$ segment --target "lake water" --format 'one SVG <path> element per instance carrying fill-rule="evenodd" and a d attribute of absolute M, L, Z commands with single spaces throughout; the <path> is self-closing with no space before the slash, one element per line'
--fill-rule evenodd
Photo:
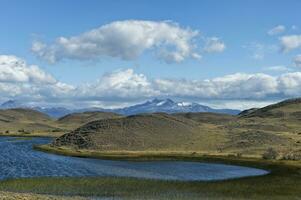
<path fill-rule="evenodd" d="M 45 144 L 52 141 L 48 138 L 34 138 L 30 140 L 21 140 L 11 137 L 0 137 L 0 179 L 32 177 L 59 176 L 71 177 L 94 176 L 134 177 L 139 178 L 144 178 L 168 180 L 194 181 L 198 180 L 205 181 L 220 180 L 250 176 L 257 176 L 269 173 L 264 170 L 253 168 L 229 165 L 194 162 L 174 161 L 147 161 L 143 162 L 127 161 L 117 161 L 94 159 L 70 157 L 44 153 L 31 149 L 34 144 Z"/>

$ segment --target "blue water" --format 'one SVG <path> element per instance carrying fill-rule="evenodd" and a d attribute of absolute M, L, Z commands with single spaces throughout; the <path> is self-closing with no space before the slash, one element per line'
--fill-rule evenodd
<path fill-rule="evenodd" d="M 76 177 L 89 176 L 104 176 L 127 177 L 145 178 L 167 180 L 195 181 L 198 180 L 203 181 L 220 180 L 250 176 L 255 176 L 267 174 L 268 172 L 264 170 L 253 168 L 229 165 L 194 162 L 174 161 L 147 161 L 143 162 L 127 161 L 117 161 L 69 157 L 40 152 L 32 149 L 32 146 L 36 144 L 45 144 L 52 141 L 48 138 L 34 138 L 31 140 L 17 140 L 11 137 L 0 137 L 0 180 L 12 178 L 37 177 L 54 176 Z"/>

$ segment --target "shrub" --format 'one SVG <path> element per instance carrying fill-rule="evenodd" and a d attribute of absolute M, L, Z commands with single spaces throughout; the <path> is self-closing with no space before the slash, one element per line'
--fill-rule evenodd
<path fill-rule="evenodd" d="M 270 160 L 275 159 L 277 158 L 279 154 L 278 153 L 275 149 L 271 148 L 269 148 L 266 150 L 267 151 L 263 153 L 262 158 L 265 159 Z"/>
<path fill-rule="evenodd" d="M 284 154 L 282 157 L 283 160 L 301 160 L 301 152 L 291 152 Z"/>

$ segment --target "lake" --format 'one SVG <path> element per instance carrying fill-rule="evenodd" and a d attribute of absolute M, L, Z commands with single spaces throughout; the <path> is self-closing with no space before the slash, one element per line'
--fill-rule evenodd
<path fill-rule="evenodd" d="M 72 157 L 50 154 L 34 150 L 32 146 L 51 142 L 51 138 L 33 138 L 24 140 L 12 137 L 0 137 L 0 179 L 22 178 L 29 177 L 43 177 L 47 176 L 60 177 L 106 176 L 121 177 L 129 177 L 155 179 L 168 180 L 191 181 L 208 181 L 229 179 L 252 176 L 266 175 L 268 171 L 254 168 L 230 165 L 198 162 L 170 161 L 118 161 Z"/>

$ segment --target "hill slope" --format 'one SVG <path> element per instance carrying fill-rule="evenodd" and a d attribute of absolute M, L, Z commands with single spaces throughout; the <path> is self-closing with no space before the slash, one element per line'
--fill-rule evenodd
<path fill-rule="evenodd" d="M 228 154 L 240 154 L 252 156 L 260 156 L 269 148 L 274 148 L 282 155 L 286 155 L 293 154 L 301 151 L 301 117 L 298 116 L 301 111 L 301 101 L 297 100 L 291 100 L 272 105 L 264 108 L 251 110 L 239 116 L 211 113 L 187 113 L 165 114 L 160 113 L 152 114 L 137 115 L 116 119 L 110 119 L 94 121 L 87 124 L 56 139 L 52 145 L 55 147 L 64 147 L 87 150 L 100 151 L 187 151 Z"/>
<path fill-rule="evenodd" d="M 28 109 L 24 109 L 18 108 L 20 109 L 14 109 L 0 110 L 0 132 L 20 133 L 24 132 L 28 133 L 33 132 L 44 132 L 49 130 L 50 129 L 55 129 L 56 125 L 54 120 L 48 116 L 40 112 L 34 110 Z"/>
<path fill-rule="evenodd" d="M 201 147 L 207 148 L 211 145 L 210 140 L 210 134 L 214 135 L 217 133 L 211 130 L 201 131 L 200 126 L 197 122 L 183 117 L 170 115 L 161 113 L 157 113 L 153 114 L 135 115 L 117 119 L 108 119 L 91 122 L 75 130 L 56 139 L 53 144 L 55 146 L 71 146 L 76 148 L 100 150 L 138 150 L 136 151 L 149 150 L 153 151 L 160 150 L 192 150 Z M 208 145 L 202 146 L 198 144 L 203 143 L 206 139 Z"/>
<path fill-rule="evenodd" d="M 89 122 L 105 119 L 118 118 L 122 117 L 123 116 L 115 113 L 105 112 L 100 112 L 94 111 L 96 112 L 91 112 L 75 113 L 69 114 L 65 116 L 58 119 L 57 122 L 61 127 L 65 127 L 69 129 L 74 129 Z"/>
<path fill-rule="evenodd" d="M 291 99 L 287 100 L 258 109 L 249 110 L 249 112 L 243 111 L 240 115 L 243 117 L 258 117 L 265 118 L 263 117 L 272 118 L 296 118 L 296 117 L 301 119 L 301 98 L 297 98 L 295 99 Z"/>

